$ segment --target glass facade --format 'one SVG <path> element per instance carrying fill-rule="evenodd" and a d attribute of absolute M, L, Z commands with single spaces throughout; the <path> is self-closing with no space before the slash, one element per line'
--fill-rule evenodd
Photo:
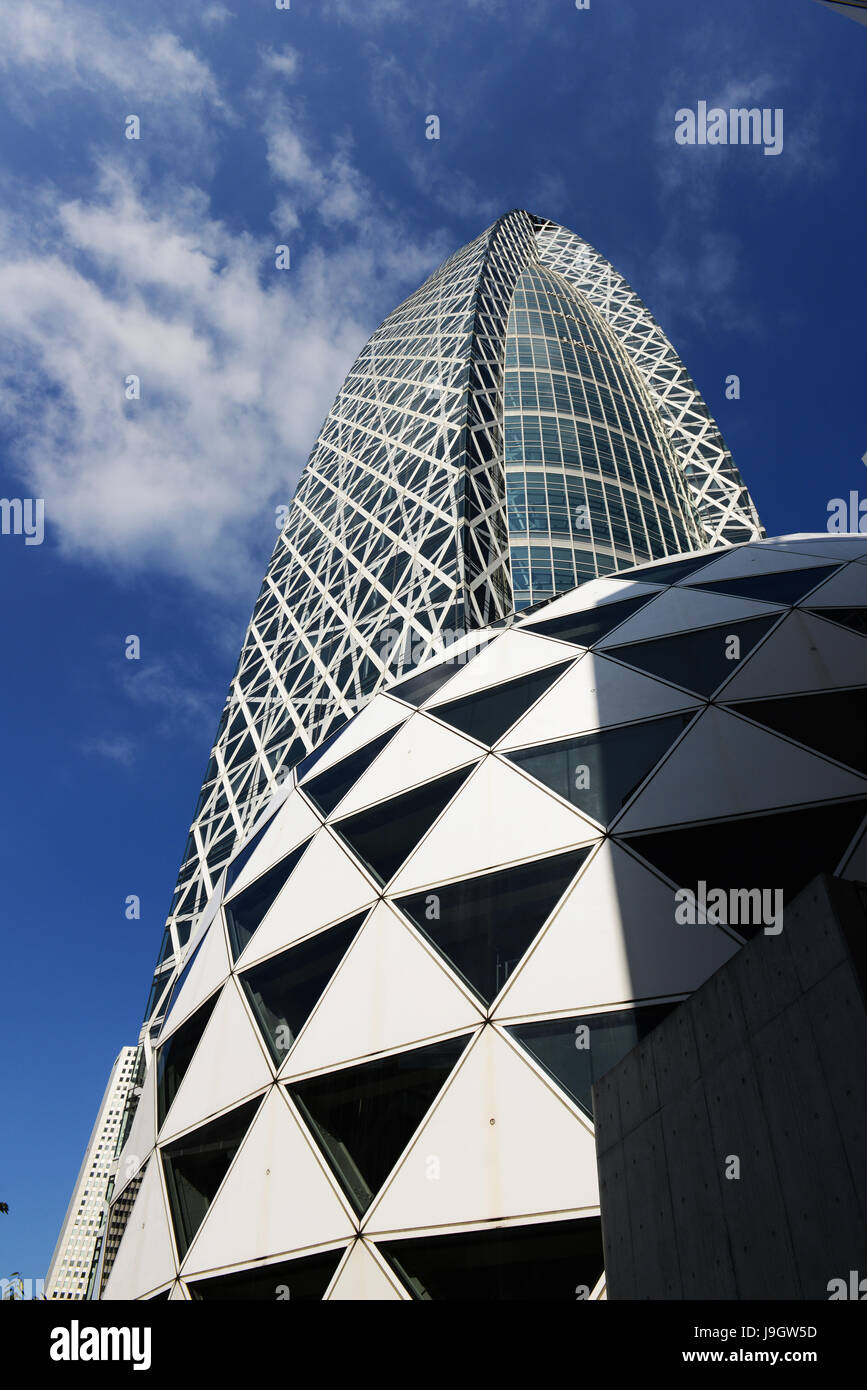
<path fill-rule="evenodd" d="M 699 524 L 671 449 L 638 374 L 599 313 L 557 273 L 539 267 L 525 270 L 518 281 L 507 327 L 504 385 L 504 445 L 510 553 L 515 609 L 522 609 L 599 575 L 690 549 L 701 543 Z"/>

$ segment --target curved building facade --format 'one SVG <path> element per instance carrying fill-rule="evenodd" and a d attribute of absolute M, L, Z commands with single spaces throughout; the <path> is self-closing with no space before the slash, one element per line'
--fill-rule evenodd
<path fill-rule="evenodd" d="M 143 1084 L 195 926 L 227 863 L 261 809 L 299 762 L 334 736 L 385 684 L 471 634 L 591 579 L 676 554 L 758 538 L 763 533 L 752 503 L 711 415 L 673 348 L 644 305 L 613 267 L 579 236 L 518 209 L 507 214 L 443 263 L 375 332 L 346 376 L 312 449 L 257 598 L 205 772 L 149 993 L 137 1064 L 137 1082 Z M 131 1194 L 115 1204 L 106 1238 L 104 1275 L 111 1267 Z M 126 1136 L 135 1114 L 139 1084 L 129 1102 L 122 1133 Z"/>
<path fill-rule="evenodd" d="M 608 262 L 572 232 L 523 211 L 509 212 L 445 263 L 374 332 L 346 377 L 310 454 L 259 594 L 218 728 L 180 870 L 145 1017 L 159 1024 L 181 953 L 231 851 L 288 770 L 357 711 L 383 683 L 441 650 L 457 637 L 603 573 L 686 550 L 753 538 L 763 534 L 754 507 L 707 408 L 670 343 L 636 295 Z"/>
<path fill-rule="evenodd" d="M 867 756 L 864 752 L 867 537 L 795 537 L 691 553 L 588 582 L 505 624 L 477 631 L 377 694 L 338 733 L 300 761 L 260 815 L 210 896 L 174 986 L 119 1169 L 118 1197 L 132 1212 L 103 1293 L 104 1298 L 602 1298 L 604 1291 L 592 1084 L 757 932 L 781 929 L 787 903 L 819 872 L 867 878 Z M 683 899 L 734 905 L 683 916 Z"/>

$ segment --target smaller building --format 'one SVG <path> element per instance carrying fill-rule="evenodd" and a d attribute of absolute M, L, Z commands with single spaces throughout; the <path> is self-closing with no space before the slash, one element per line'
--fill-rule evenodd
<path fill-rule="evenodd" d="M 114 1063 L 87 1146 L 45 1282 L 45 1299 L 82 1299 L 87 1298 L 92 1268 L 99 1251 L 107 1207 L 107 1196 L 118 1138 L 128 1098 L 133 1082 L 136 1048 L 128 1045 L 122 1049 Z"/>

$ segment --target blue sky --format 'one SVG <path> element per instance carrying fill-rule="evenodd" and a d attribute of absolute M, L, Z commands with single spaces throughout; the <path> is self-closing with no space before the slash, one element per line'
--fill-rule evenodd
<path fill-rule="evenodd" d="M 171 891 L 220 709 L 275 535 L 275 507 L 288 501 L 321 421 L 356 352 L 383 317 L 449 253 L 518 205 L 566 224 L 594 244 L 631 282 L 670 335 L 717 418 L 770 533 L 824 529 L 829 498 L 867 489 L 864 395 L 864 231 L 867 221 L 863 126 L 867 31 L 809 0 L 595 0 L 582 12 L 567 0 L 293 0 L 288 12 L 265 0 L 113 4 L 92 0 L 4 0 L 0 15 L 0 496 L 46 499 L 44 544 L 0 534 L 4 676 L 2 687 L 2 1102 L 0 1275 L 44 1276 L 110 1066 L 121 1045 L 136 1040 Z M 677 145 L 674 112 L 698 104 L 783 108 L 784 150 L 774 158 L 758 147 Z M 141 377 L 141 400 L 123 400 L 127 375 Z M 290 245 L 291 269 L 274 268 L 275 245 Z M 141 921 L 125 920 L 124 900 L 140 895 Z M 124 659 L 127 635 L 141 637 L 141 660 Z M 740 376 L 741 400 L 725 400 L 725 378 Z M 425 140 L 427 115 L 440 116 L 441 140 Z M 124 136 L 129 114 L 141 120 L 139 141 Z"/>

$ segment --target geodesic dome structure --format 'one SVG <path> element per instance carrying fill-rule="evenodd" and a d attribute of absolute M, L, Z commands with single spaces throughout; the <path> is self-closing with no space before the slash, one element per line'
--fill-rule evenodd
<path fill-rule="evenodd" d="M 133 1210 L 102 1296 L 109 1298 L 567 1298 L 604 1296 L 592 1083 L 763 926 L 760 919 L 678 921 L 677 892 L 703 884 L 733 894 L 767 889 L 788 902 L 819 871 L 866 879 L 867 536 L 796 536 L 689 555 L 586 583 L 503 626 L 473 633 L 379 695 L 294 769 L 222 876 L 191 940 L 119 1169 L 115 1199 Z"/>

